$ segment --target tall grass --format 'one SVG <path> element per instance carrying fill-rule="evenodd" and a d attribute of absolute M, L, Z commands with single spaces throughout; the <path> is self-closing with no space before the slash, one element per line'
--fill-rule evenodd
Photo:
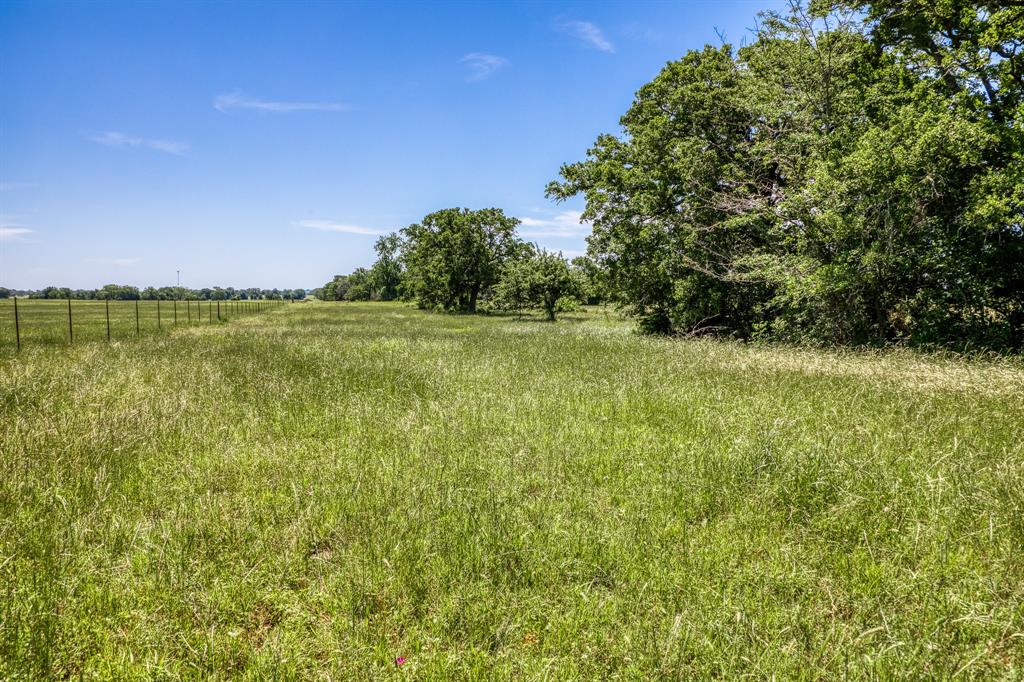
<path fill-rule="evenodd" d="M 233 324 L 191 328 L 123 343 L 31 348 L 0 363 L 0 678 L 170 679 L 523 678 L 910 678 L 1020 679 L 1024 672 L 1024 369 L 1017 360 L 967 361 L 900 353 L 860 355 L 645 338 L 601 314 L 577 315 L 561 322 L 431 315 L 388 303 L 290 306 Z"/>

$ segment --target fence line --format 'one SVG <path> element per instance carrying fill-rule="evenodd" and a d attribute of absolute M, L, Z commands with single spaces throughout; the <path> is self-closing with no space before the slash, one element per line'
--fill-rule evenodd
<path fill-rule="evenodd" d="M 58 342 L 61 335 L 60 328 L 59 299 L 25 299 L 19 307 L 19 298 L 13 297 L 13 321 L 16 351 L 21 351 L 23 343 L 23 332 L 30 332 L 27 340 L 31 340 L 32 332 L 48 333 L 50 340 L 40 340 L 40 344 Z M 102 330 L 108 343 L 117 337 L 112 332 L 110 299 L 103 299 L 102 317 L 99 317 L 99 299 L 73 299 L 67 298 L 66 333 L 64 337 L 68 345 L 74 344 L 76 328 L 74 311 L 84 306 L 96 313 L 95 317 L 82 312 L 92 324 L 79 322 L 78 329 L 81 333 L 91 331 L 102 338 Z M 229 320 L 235 316 L 245 316 L 264 313 L 293 301 L 275 300 L 225 300 L 223 312 L 220 299 L 216 301 L 216 311 L 213 300 L 207 300 L 207 322 L 213 324 L 215 314 L 217 323 Z M 143 326 L 140 311 L 140 299 L 134 299 L 135 337 L 141 336 Z M 161 299 L 156 299 L 156 332 L 164 330 Z M 31 310 L 35 307 L 42 310 L 43 319 L 36 325 L 27 325 L 26 317 L 32 318 Z M 172 318 L 174 329 L 179 325 L 177 306 L 178 299 L 172 301 Z M 196 323 L 203 324 L 202 300 L 195 300 L 197 311 Z M 188 325 L 192 326 L 191 300 L 184 300 Z M 85 333 L 78 336 L 88 339 L 89 334 Z M 0 340 L 0 347 L 7 342 Z M 55 331 L 56 339 L 52 338 Z"/>

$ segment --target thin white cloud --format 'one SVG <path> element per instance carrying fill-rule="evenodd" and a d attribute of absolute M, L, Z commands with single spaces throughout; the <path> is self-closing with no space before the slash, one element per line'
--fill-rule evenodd
<path fill-rule="evenodd" d="M 591 22 L 585 21 L 574 20 L 572 21 L 560 21 L 557 25 L 558 29 L 577 39 L 587 47 L 608 53 L 615 53 L 615 46 L 605 37 L 600 28 Z"/>
<path fill-rule="evenodd" d="M 117 148 L 128 149 L 144 148 L 180 156 L 185 154 L 190 147 L 186 144 L 178 141 L 137 137 L 114 131 L 108 131 L 91 137 L 92 140 L 98 143 Z"/>
<path fill-rule="evenodd" d="M 143 259 L 136 257 L 128 257 L 124 258 L 92 258 L 86 259 L 86 262 L 90 263 L 113 266 L 130 266 L 139 263 Z"/>
<path fill-rule="evenodd" d="M 25 236 L 34 232 L 33 230 L 17 225 L 0 225 L 0 241 L 25 241 Z"/>
<path fill-rule="evenodd" d="M 220 94 L 213 101 L 213 108 L 225 113 L 232 109 L 247 109 L 279 113 L 288 113 L 304 111 L 316 111 L 337 112 L 349 109 L 348 105 L 338 102 L 312 102 L 274 101 L 248 97 L 238 92 Z"/>
<path fill-rule="evenodd" d="M 590 232 L 590 224 L 586 222 L 581 222 L 581 212 L 568 210 L 559 212 L 548 218 L 524 217 L 519 219 L 524 229 L 519 229 L 522 235 L 528 237 L 549 237 L 570 238 L 584 236 Z"/>
<path fill-rule="evenodd" d="M 343 233 L 361 235 L 380 235 L 385 233 L 383 231 L 362 226 L 338 223 L 333 221 L 325 220 L 305 220 L 294 223 L 298 226 L 322 231 Z"/>
<path fill-rule="evenodd" d="M 460 62 L 466 65 L 469 70 L 469 74 L 467 78 L 467 82 L 476 82 L 484 80 L 490 77 L 500 68 L 508 64 L 508 60 L 500 56 L 487 53 L 477 52 L 472 52 L 463 56 Z"/>

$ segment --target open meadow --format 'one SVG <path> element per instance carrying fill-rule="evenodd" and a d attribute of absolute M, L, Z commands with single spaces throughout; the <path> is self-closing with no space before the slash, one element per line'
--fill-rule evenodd
<path fill-rule="evenodd" d="M 1024 664 L 1024 370 L 1018 360 L 966 361 L 910 353 L 856 354 L 650 338 L 597 308 L 553 324 L 530 318 L 431 315 L 399 304 L 318 303 L 284 306 L 268 314 L 124 342 L 30 347 L 0 363 L 0 678 L 164 679 L 545 678 L 840 677 L 1020 679 Z"/>
<path fill-rule="evenodd" d="M 60 299 L 9 299 L 0 299 L 0 354 L 19 345 L 60 344 L 108 339 L 122 340 L 145 334 L 172 330 L 178 327 L 221 322 L 266 311 L 283 304 L 279 301 L 253 300 L 224 300 L 220 301 L 200 300 L 72 300 Z"/>

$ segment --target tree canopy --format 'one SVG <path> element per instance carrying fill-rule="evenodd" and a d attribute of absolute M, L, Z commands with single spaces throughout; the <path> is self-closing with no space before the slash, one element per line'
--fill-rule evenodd
<path fill-rule="evenodd" d="M 500 209 L 492 208 L 473 210 L 462 208 L 449 208 L 429 214 L 420 222 L 403 229 L 402 260 L 405 267 L 405 293 L 422 307 L 475 313 L 481 295 L 496 283 L 504 265 L 523 251 L 525 244 L 516 234 L 517 219 L 505 215 Z"/>
<path fill-rule="evenodd" d="M 749 46 L 705 47 L 667 65 L 652 82 L 642 87 L 622 120 L 623 136 L 600 135 L 584 161 L 563 166 L 560 181 L 549 184 L 548 195 L 559 200 L 582 193 L 587 202 L 584 217 L 594 224 L 588 252 L 605 273 L 608 293 L 653 332 L 702 332 L 851 344 L 898 342 L 1021 347 L 1024 316 L 1024 108 L 1021 104 L 1024 7 L 992 2 L 910 2 L 894 1 L 833 4 L 831 10 L 794 4 L 786 13 L 766 13 Z"/>
<path fill-rule="evenodd" d="M 402 243 L 401 238 L 396 232 L 380 237 L 375 244 L 377 259 L 371 269 L 371 277 L 375 298 L 386 301 L 394 300 L 399 297 L 404 276 L 404 271 L 399 258 Z"/>
<path fill-rule="evenodd" d="M 556 254 L 543 249 L 532 247 L 522 257 L 510 260 L 505 266 L 495 291 L 495 306 L 500 309 L 520 311 L 524 309 L 538 309 L 544 312 L 548 320 L 554 321 L 558 312 L 573 308 L 584 294 L 584 275 L 571 266 L 560 253 Z"/>

